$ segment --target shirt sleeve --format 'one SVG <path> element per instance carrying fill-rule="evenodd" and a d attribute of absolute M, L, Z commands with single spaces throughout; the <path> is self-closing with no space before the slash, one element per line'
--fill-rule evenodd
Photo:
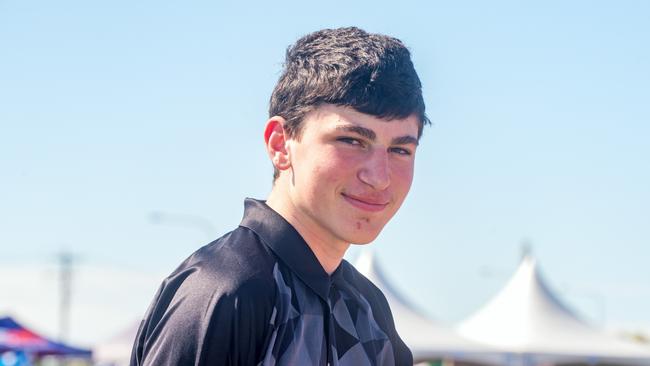
<path fill-rule="evenodd" d="M 138 332 L 131 357 L 131 366 L 194 365 L 229 365 L 233 366 L 256 365 L 263 357 L 267 341 L 271 333 L 270 319 L 274 305 L 274 287 L 266 284 L 264 280 L 249 279 L 240 283 L 236 281 L 224 281 L 222 277 L 215 285 L 215 277 L 196 275 L 197 268 L 186 268 L 167 279 L 162 285 L 154 301 L 147 312 Z"/>

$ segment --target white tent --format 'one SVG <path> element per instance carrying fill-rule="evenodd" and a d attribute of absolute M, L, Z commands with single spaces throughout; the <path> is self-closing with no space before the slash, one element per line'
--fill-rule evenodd
<path fill-rule="evenodd" d="M 526 255 L 517 271 L 503 289 L 483 307 L 459 325 L 458 329 L 461 334 L 470 339 L 492 345 L 513 354 L 512 363 L 517 363 L 517 359 L 526 364 L 577 362 L 592 364 L 600 362 L 607 363 L 639 365 L 650 365 L 650 349 L 606 334 L 590 326 L 581 320 L 566 306 L 557 297 L 546 284 L 537 269 L 536 262 L 532 257 Z"/>
<path fill-rule="evenodd" d="M 96 365 L 101 366 L 129 366 L 131 352 L 133 345 L 140 323 L 140 321 L 135 321 L 117 335 L 98 345 L 93 349 L 93 353 Z"/>
<path fill-rule="evenodd" d="M 401 337 L 411 350 L 413 354 L 415 362 L 444 359 L 459 360 L 489 364 L 498 364 L 504 358 L 491 348 L 461 337 L 452 330 L 431 320 L 413 307 L 390 285 L 370 250 L 364 250 L 354 264 L 355 267 L 381 290 L 389 302 L 397 330 Z"/>

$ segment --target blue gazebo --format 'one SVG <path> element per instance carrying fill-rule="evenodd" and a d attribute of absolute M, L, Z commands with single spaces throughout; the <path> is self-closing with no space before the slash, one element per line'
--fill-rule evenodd
<path fill-rule="evenodd" d="M 22 326 L 10 317 L 0 317 L 0 354 L 7 352 L 14 352 L 18 354 L 24 354 L 30 357 L 57 356 L 68 356 L 86 358 L 92 358 L 92 353 L 90 350 L 74 347 L 58 342 L 52 341 Z"/>

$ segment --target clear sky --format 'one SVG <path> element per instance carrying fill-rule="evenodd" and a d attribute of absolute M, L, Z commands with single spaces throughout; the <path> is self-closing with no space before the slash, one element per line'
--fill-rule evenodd
<path fill-rule="evenodd" d="M 70 339 L 84 345 L 105 339 L 142 316 L 162 278 L 193 250 L 235 227 L 241 218 L 244 197 L 265 198 L 270 189 L 272 170 L 264 152 L 262 135 L 270 93 L 278 77 L 286 47 L 302 35 L 318 29 L 352 25 L 398 37 L 408 45 L 423 83 L 428 114 L 435 125 L 426 129 L 418 151 L 414 185 L 402 209 L 372 246 L 389 279 L 415 304 L 436 319 L 453 325 L 471 314 L 500 289 L 519 263 L 521 242 L 529 240 L 546 279 L 562 298 L 596 326 L 650 333 L 650 102 L 650 1 L 366 1 L 292 2 L 150 1 L 0 0 L 0 313 L 11 314 L 36 329 L 56 336 L 58 299 L 57 254 L 64 249 L 75 254 Z M 164 213 L 158 221 L 151 219 L 154 212 Z"/>

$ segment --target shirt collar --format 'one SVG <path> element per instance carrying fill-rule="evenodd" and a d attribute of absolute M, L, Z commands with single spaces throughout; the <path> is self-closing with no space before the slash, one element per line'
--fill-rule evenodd
<path fill-rule="evenodd" d="M 331 284 L 330 276 L 325 271 L 316 257 L 302 237 L 283 217 L 267 205 L 264 201 L 247 198 L 245 202 L 244 215 L 240 226 L 248 228 L 257 234 L 261 239 L 279 258 L 285 264 L 308 286 L 320 296 L 323 300 L 327 301 Z M 337 276 L 338 268 L 332 276 Z"/>

